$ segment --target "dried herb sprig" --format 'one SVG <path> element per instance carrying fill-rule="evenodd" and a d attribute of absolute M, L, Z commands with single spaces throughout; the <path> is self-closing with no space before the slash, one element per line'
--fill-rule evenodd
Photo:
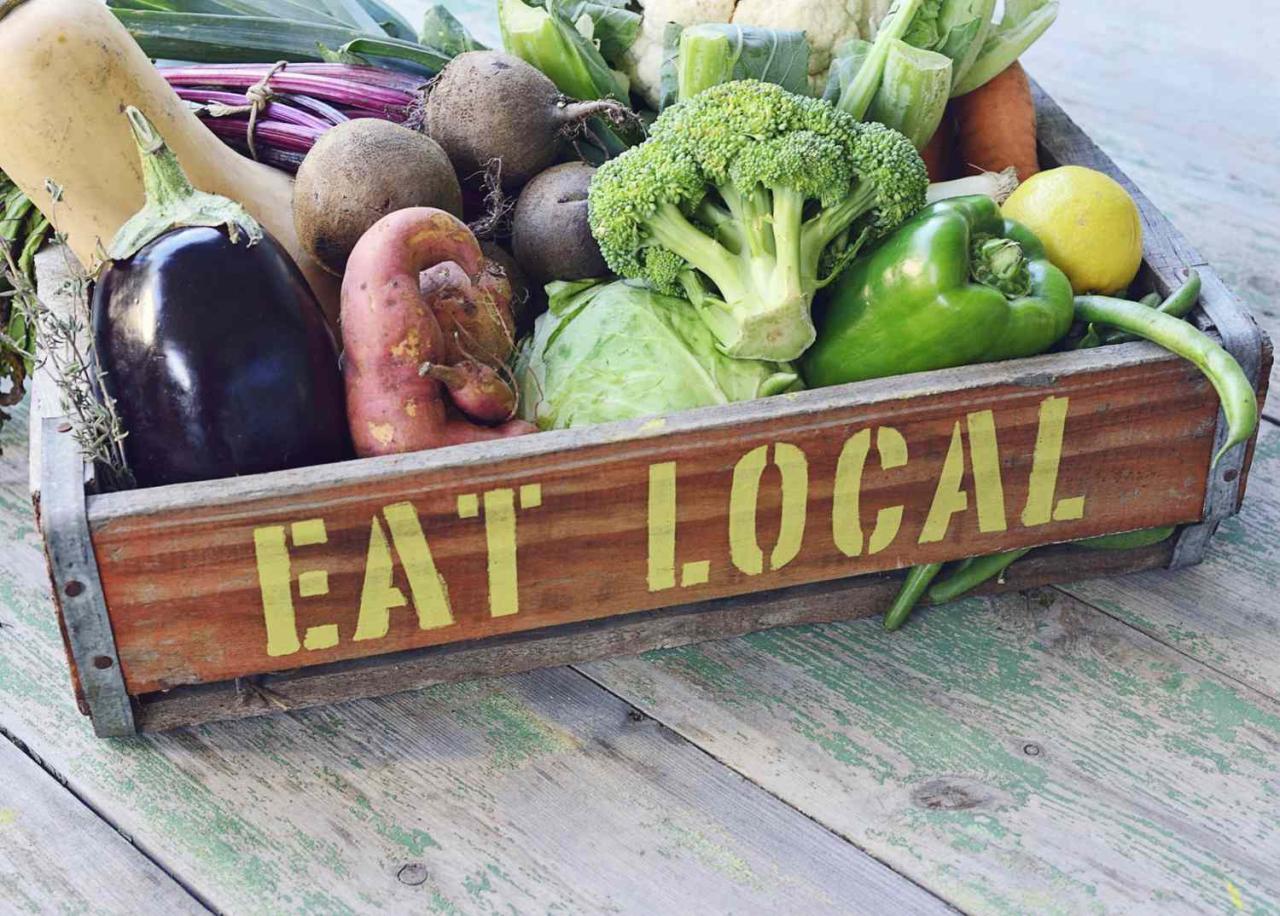
<path fill-rule="evenodd" d="M 96 465 L 100 483 L 111 489 L 127 488 L 134 483 L 124 453 L 125 432 L 113 399 L 109 397 L 103 384 L 104 375 L 94 358 L 89 319 L 89 279 L 72 257 L 62 234 L 55 231 L 53 237 L 67 260 L 67 279 L 60 291 L 71 305 L 64 314 L 50 307 L 40 296 L 30 277 L 9 248 L 3 248 L 1 265 L 12 290 L 9 307 L 37 332 L 35 352 L 21 352 L 39 369 L 48 369 L 59 391 L 60 406 L 71 426 L 71 431 L 85 458 Z M 59 188 L 51 187 L 51 195 L 56 204 L 61 195 Z"/>
<path fill-rule="evenodd" d="M 26 324 L 25 317 L 11 305 L 16 296 L 13 286 L 7 279 L 8 269 L 0 262 L 0 427 L 9 418 L 3 409 L 20 403 L 25 394 L 27 377 L 33 367 L 30 354 L 34 349 L 35 329 Z M 33 266 L 35 253 L 40 248 L 48 234 L 48 223 L 31 202 L 4 174 L 0 172 L 0 248 L 9 253 L 16 263 L 17 270 L 29 279 L 34 277 Z"/>

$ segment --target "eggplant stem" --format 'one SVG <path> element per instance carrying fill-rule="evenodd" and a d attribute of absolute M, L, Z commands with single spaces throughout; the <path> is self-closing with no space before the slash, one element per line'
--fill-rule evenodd
<path fill-rule="evenodd" d="M 140 155 L 146 204 L 121 227 L 112 243 L 109 253 L 110 260 L 124 261 L 164 234 L 177 228 L 201 226 L 226 229 L 231 242 L 238 242 L 241 234 L 246 236 L 248 245 L 256 244 L 263 236 L 263 229 L 242 206 L 227 198 L 202 192 L 193 187 L 176 156 L 148 119 L 137 108 L 129 106 L 125 113 L 133 132 Z"/>

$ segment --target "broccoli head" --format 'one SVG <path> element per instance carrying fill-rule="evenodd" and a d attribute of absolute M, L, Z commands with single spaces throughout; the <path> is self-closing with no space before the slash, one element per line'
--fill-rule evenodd
<path fill-rule="evenodd" d="M 697 307 L 726 354 L 734 357 L 786 361 L 798 358 L 817 336 L 810 313 L 815 293 L 835 279 L 866 243 L 891 231 L 925 205 L 928 181 L 925 165 L 911 142 L 897 132 L 876 123 L 861 123 L 822 100 L 797 96 L 771 83 L 748 80 L 717 85 L 665 110 L 653 125 L 650 139 L 599 168 L 588 195 L 591 227 L 609 266 L 624 278 L 645 280 L 664 293 L 685 296 Z"/>

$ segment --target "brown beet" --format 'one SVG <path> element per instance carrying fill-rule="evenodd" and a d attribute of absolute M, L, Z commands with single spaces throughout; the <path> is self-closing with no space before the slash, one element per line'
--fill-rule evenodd
<path fill-rule="evenodd" d="M 599 278 L 609 275 L 609 269 L 591 232 L 588 219 L 588 189 L 595 169 L 584 163 L 568 163 L 551 168 L 538 176 L 526 187 L 517 204 L 513 225 L 513 245 L 516 257 L 533 282 L 541 287 L 554 280 L 570 281 Z"/>
<path fill-rule="evenodd" d="M 462 191 L 449 159 L 437 143 L 422 134 L 390 122 L 373 119 L 358 119 L 335 126 L 325 133 L 305 159 L 297 175 L 293 200 L 294 219 L 300 240 L 308 252 L 328 270 L 341 277 L 351 251 L 367 230 L 382 217 L 401 209 L 419 206 L 438 208 L 457 216 L 462 216 Z"/>
<path fill-rule="evenodd" d="M 508 191 L 518 190 L 561 158 L 567 141 L 586 119 L 602 116 L 620 124 L 633 118 L 624 105 L 608 100 L 577 102 L 565 98 L 547 76 L 519 58 L 494 51 L 476 51 L 460 54 L 445 67 L 431 88 L 426 105 L 424 129 L 443 147 L 464 183 L 480 177 L 495 159 L 501 162 L 501 185 Z"/>

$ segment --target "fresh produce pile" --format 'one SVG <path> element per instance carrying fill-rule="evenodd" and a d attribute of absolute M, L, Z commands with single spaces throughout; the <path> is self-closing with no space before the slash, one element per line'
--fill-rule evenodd
<path fill-rule="evenodd" d="M 0 404 L 16 402 L 35 353 L 31 259 L 52 226 L 94 277 L 90 311 L 96 366 L 81 383 L 120 420 L 127 476 L 145 487 L 419 450 L 666 413 L 818 387 L 1147 338 L 1197 363 L 1217 387 L 1232 428 L 1228 449 L 1251 438 L 1257 403 L 1240 366 L 1184 319 L 1199 297 L 1196 277 L 1167 301 L 1127 302 L 1143 256 L 1137 205 L 1110 177 L 1074 167 L 1040 172 L 1032 91 L 1017 57 L 1054 22 L 1057 2 L 953 0 L 493 0 L 504 51 L 485 49 L 443 5 L 432 8 L 417 32 L 382 0 L 109 0 L 0 1 L 0 56 L 8 62 L 0 141 L 0 235 L 11 285 L 0 311 Z M 914 571 L 887 622 L 896 628 L 921 598 L 952 599 L 1004 571 L 1020 554 Z M 1126 546 L 1105 538 L 1093 550 Z"/>

